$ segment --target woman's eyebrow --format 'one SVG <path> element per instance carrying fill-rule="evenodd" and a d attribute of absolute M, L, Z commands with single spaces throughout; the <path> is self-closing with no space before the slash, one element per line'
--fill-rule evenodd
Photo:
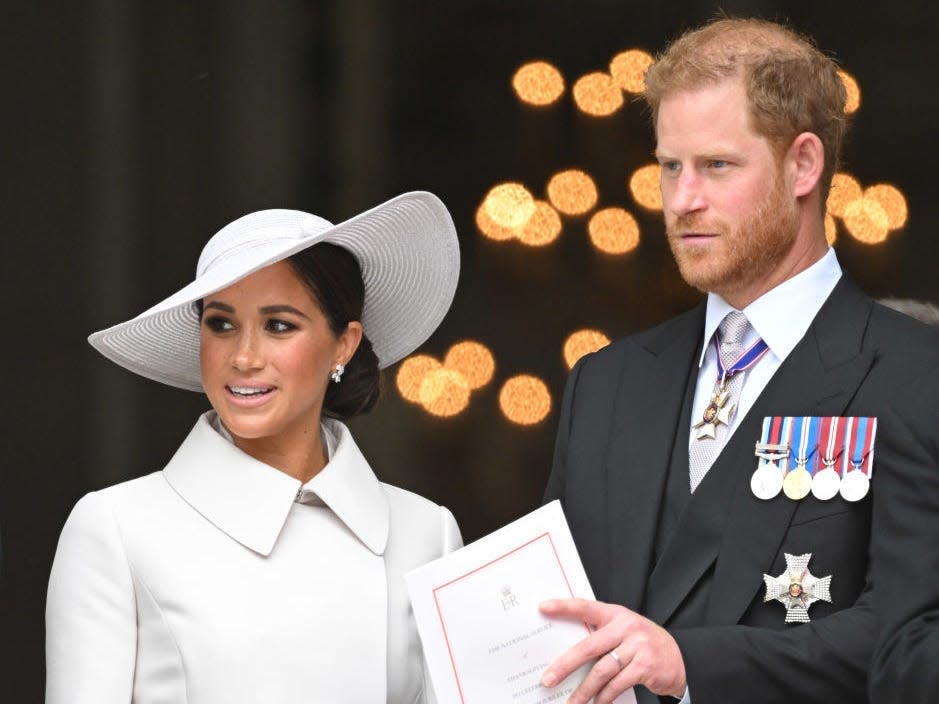
<path fill-rule="evenodd" d="M 234 314 L 235 310 L 233 306 L 220 302 L 216 301 L 212 301 L 204 305 L 204 310 L 213 309 L 221 310 L 221 311 Z"/>
<path fill-rule="evenodd" d="M 262 307 L 259 309 L 260 313 L 267 315 L 281 313 L 289 313 L 305 319 L 310 319 L 303 312 L 289 305 L 283 304 L 277 304 Z"/>

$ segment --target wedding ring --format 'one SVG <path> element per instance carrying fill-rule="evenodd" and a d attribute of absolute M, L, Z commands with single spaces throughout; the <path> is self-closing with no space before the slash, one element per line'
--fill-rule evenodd
<path fill-rule="evenodd" d="M 614 649 L 608 652 L 608 656 L 612 657 L 619 667 L 621 671 L 624 666 L 620 658 Z"/>

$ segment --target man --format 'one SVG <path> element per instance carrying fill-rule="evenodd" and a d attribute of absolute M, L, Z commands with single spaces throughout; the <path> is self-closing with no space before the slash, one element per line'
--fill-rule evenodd
<path fill-rule="evenodd" d="M 723 19 L 680 37 L 648 70 L 645 96 L 653 116 L 668 240 L 684 280 L 709 294 L 704 304 L 653 329 L 619 341 L 581 360 L 571 373 L 563 400 L 554 463 L 544 499 L 561 499 L 598 602 L 570 600 L 543 604 L 545 614 L 587 622 L 596 632 L 550 664 L 541 681 L 551 687 L 584 662 L 597 660 L 570 702 L 608 702 L 634 684 L 640 701 L 655 701 L 654 693 L 700 704 L 744 702 L 856 702 L 866 700 L 866 674 L 876 637 L 875 599 L 870 588 L 869 550 L 888 550 L 899 538 L 871 522 L 872 505 L 878 501 L 878 475 L 904 471 L 878 460 L 867 499 L 803 497 L 804 483 L 785 497 L 752 480 L 764 417 L 875 417 L 890 398 L 939 364 L 939 340 L 931 329 L 877 305 L 843 274 L 823 232 L 825 202 L 845 131 L 844 92 L 833 62 L 800 36 L 779 25 L 758 20 Z M 790 454 L 801 470 L 816 450 L 804 433 L 792 437 Z M 787 596 L 816 599 L 807 611 L 783 606 Z M 777 599 L 764 600 L 767 590 L 791 573 Z M 785 623 L 789 615 L 809 622 Z"/>

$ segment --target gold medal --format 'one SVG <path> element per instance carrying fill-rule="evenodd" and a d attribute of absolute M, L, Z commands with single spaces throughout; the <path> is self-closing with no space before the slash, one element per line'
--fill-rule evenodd
<path fill-rule="evenodd" d="M 786 475 L 783 481 L 783 492 L 789 499 L 798 501 L 804 498 L 810 493 L 812 485 L 812 477 L 802 464 L 800 464 Z"/>

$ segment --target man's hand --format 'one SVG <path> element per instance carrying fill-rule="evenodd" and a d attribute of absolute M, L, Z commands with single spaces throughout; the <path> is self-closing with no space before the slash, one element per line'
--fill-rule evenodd
<path fill-rule="evenodd" d="M 597 630 L 555 660 L 544 673 L 541 681 L 544 686 L 553 687 L 590 660 L 597 660 L 585 679 L 568 700 L 573 704 L 584 704 L 594 697 L 597 704 L 608 704 L 633 685 L 641 684 L 656 694 L 682 697 L 686 687 L 685 667 L 677 643 L 667 631 L 653 622 L 621 606 L 579 599 L 546 601 L 539 606 L 546 616 L 581 621 Z M 619 661 L 608 653 L 614 650 Z"/>

